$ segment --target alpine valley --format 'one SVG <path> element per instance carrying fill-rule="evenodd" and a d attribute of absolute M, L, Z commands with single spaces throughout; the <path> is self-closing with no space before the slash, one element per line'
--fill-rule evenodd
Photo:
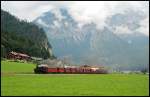
<path fill-rule="evenodd" d="M 72 63 L 77 64 L 99 64 L 107 66 L 119 66 L 119 69 L 132 70 L 138 70 L 141 68 L 143 68 L 149 64 L 149 36 L 139 32 L 140 25 L 141 21 L 139 20 L 142 20 L 146 18 L 143 14 L 142 12 L 137 12 L 134 10 L 127 9 L 124 13 L 117 13 L 107 18 L 105 22 L 106 25 L 102 28 L 101 29 L 97 28 L 97 24 L 93 22 L 82 25 L 84 26 L 79 27 L 79 23 L 69 14 L 68 10 L 64 8 L 58 8 L 60 9 L 55 9 L 48 11 L 44 13 L 33 21 L 33 23 L 44 29 L 48 38 L 48 40 L 52 46 L 54 55 L 61 59 L 65 59 Z"/>

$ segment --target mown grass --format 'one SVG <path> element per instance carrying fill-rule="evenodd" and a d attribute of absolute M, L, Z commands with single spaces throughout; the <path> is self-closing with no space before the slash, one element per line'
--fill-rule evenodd
<path fill-rule="evenodd" d="M 27 74 L 16 74 L 14 75 L 2 75 L 1 80 L 1 95 L 17 95 L 22 96 L 26 95 L 26 96 L 30 95 L 43 96 L 53 96 L 62 95 L 66 96 L 71 95 L 76 96 L 83 95 L 87 95 L 110 96 L 129 96 L 127 95 L 134 96 L 148 96 L 149 94 L 149 77 L 148 75 L 138 74 Z M 34 68 L 29 67 L 31 69 L 26 71 L 28 72 Z M 9 71 L 7 68 L 4 70 Z M 6 64 L 2 64 L 0 65 L 4 65 Z M 18 73 L 19 71 L 16 69 Z M 5 66 L 2 68 L 4 69 Z M 19 62 L 18 65 L 20 65 Z"/>
<path fill-rule="evenodd" d="M 33 73 L 33 69 L 34 69 L 36 65 L 32 63 L 30 63 L 24 62 L 26 63 L 19 62 L 15 62 L 11 60 L 6 60 L 8 61 L 1 61 L 1 72 L 4 73 Z"/>

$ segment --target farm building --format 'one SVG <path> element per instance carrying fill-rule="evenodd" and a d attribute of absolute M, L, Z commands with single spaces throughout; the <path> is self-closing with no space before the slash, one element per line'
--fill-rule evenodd
<path fill-rule="evenodd" d="M 16 59 L 21 60 L 26 60 L 27 61 L 31 59 L 31 57 L 29 55 L 21 53 L 13 52 L 14 51 L 10 52 L 7 56 L 8 59 L 11 59 L 18 60 Z"/>

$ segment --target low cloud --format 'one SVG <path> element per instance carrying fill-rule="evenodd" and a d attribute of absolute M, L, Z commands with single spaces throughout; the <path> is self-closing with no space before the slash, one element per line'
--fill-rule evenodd
<path fill-rule="evenodd" d="M 134 33 L 127 27 L 129 26 L 122 25 L 121 26 L 117 26 L 115 29 L 114 33 L 119 34 L 129 33 L 128 34 Z"/>
<path fill-rule="evenodd" d="M 146 18 L 140 22 L 140 26 L 137 30 L 137 31 L 146 35 L 149 36 L 149 17 Z"/>
<path fill-rule="evenodd" d="M 21 19 L 25 19 L 29 21 L 32 21 L 43 13 L 48 11 L 54 8 L 63 7 L 61 6 L 65 6 L 70 3 L 68 2 L 65 3 L 64 1 L 61 2 L 57 1 L 53 2 L 55 1 L 1 1 L 1 9 L 5 10 L 18 17 Z"/>
<path fill-rule="evenodd" d="M 93 22 L 97 24 L 97 28 L 102 28 L 106 25 L 105 21 L 106 21 L 108 17 L 110 17 L 115 14 L 119 13 L 123 14 L 126 10 L 131 10 L 129 9 L 135 10 L 142 11 L 146 16 L 148 12 L 149 14 L 148 6 L 149 6 L 148 2 L 129 1 L 120 2 L 116 1 L 100 1 L 94 2 L 86 1 L 88 2 L 82 1 L 80 2 L 76 2 L 69 6 L 68 5 L 68 9 L 73 18 L 77 21 L 78 21 L 79 25 L 81 26 L 85 24 Z"/>
<path fill-rule="evenodd" d="M 53 9 L 58 9 L 64 7 L 68 10 L 69 14 L 73 17 L 73 19 L 77 21 L 80 27 L 81 27 L 85 24 L 89 23 L 93 23 L 92 22 L 97 24 L 97 28 L 102 29 L 105 25 L 106 27 L 106 22 L 107 18 L 117 13 L 123 13 L 127 10 L 131 10 L 130 9 L 138 11 L 142 11 L 143 13 L 147 18 L 141 21 L 144 21 L 140 23 L 141 27 L 138 30 L 143 33 L 147 35 L 150 35 L 148 34 L 149 30 L 149 2 L 147 1 L 1 1 L 1 8 L 4 10 L 8 11 L 12 14 L 20 18 L 21 19 L 25 19 L 29 21 L 32 21 L 43 13 Z M 60 20 L 63 18 L 59 13 L 59 12 L 54 13 L 57 15 Z"/>

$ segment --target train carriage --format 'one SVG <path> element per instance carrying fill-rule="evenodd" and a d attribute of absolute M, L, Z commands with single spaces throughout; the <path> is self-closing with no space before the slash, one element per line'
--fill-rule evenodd
<path fill-rule="evenodd" d="M 56 72 L 60 73 L 64 73 L 65 72 L 65 68 L 57 68 L 58 71 Z"/>
<path fill-rule="evenodd" d="M 86 68 L 81 67 L 83 68 L 78 67 L 74 68 L 76 67 L 73 68 L 69 67 L 70 68 L 66 67 L 68 68 L 56 67 L 48 67 L 48 65 L 44 64 L 40 64 L 42 65 L 39 65 L 34 69 L 35 73 L 58 73 L 73 74 L 106 74 L 107 72 L 107 70 L 103 69 L 99 68 L 101 69 L 97 68 L 88 68 L 90 67 Z"/>
<path fill-rule="evenodd" d="M 48 73 L 58 73 L 58 68 L 48 68 L 47 74 Z"/>

